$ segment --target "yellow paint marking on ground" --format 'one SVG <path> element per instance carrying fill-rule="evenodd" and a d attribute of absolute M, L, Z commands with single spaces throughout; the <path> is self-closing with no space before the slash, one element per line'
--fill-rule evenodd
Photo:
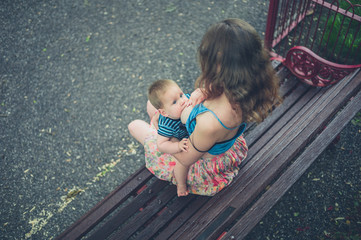
<path fill-rule="evenodd" d="M 25 234 L 25 239 L 29 239 L 35 234 L 41 230 L 44 226 L 48 224 L 49 220 L 57 213 L 61 213 L 76 197 L 79 193 L 84 192 L 88 189 L 89 186 L 84 188 L 76 187 L 74 186 L 73 188 L 67 191 L 67 194 L 61 197 L 61 201 L 56 204 L 58 208 L 51 211 L 42 209 L 39 215 L 34 218 L 30 218 L 28 222 L 31 226 L 31 230 Z M 91 185 L 102 177 L 104 177 L 106 173 L 114 171 L 113 169 L 115 165 L 121 161 L 121 154 L 118 155 L 119 159 L 115 160 L 111 160 L 110 162 L 105 164 L 98 169 L 102 170 L 92 178 L 92 181 L 87 182 L 86 185 Z M 134 146 L 128 146 L 130 150 L 125 150 L 119 151 L 128 154 L 133 151 Z M 35 206 L 28 212 L 30 213 L 35 210 L 36 206 Z"/>
<path fill-rule="evenodd" d="M 48 222 L 52 217 L 53 215 L 53 213 L 49 211 L 47 211 L 43 209 L 40 214 L 40 217 L 29 220 L 29 224 L 31 224 L 31 231 L 25 234 L 25 239 L 27 239 L 31 238 L 31 236 L 41 230 Z"/>

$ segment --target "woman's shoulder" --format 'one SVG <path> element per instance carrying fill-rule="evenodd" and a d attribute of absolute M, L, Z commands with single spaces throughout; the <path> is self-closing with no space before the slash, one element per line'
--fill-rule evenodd
<path fill-rule="evenodd" d="M 220 130 L 223 130 L 217 118 L 210 112 L 204 112 L 204 113 L 197 116 L 197 123 L 196 125 L 200 131 L 201 130 L 206 131 L 212 133 L 216 132 Z"/>
<path fill-rule="evenodd" d="M 231 105 L 229 104 L 221 104 L 217 106 L 209 109 L 212 111 L 212 114 L 208 114 L 207 118 L 212 119 L 213 119 L 213 123 L 222 127 L 226 126 L 226 128 L 230 129 L 240 125 L 242 122 L 242 117 L 240 113 L 233 109 Z"/>

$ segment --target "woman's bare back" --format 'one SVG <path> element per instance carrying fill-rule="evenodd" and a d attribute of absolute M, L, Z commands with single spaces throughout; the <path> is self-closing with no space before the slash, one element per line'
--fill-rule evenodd
<path fill-rule="evenodd" d="M 228 100 L 223 93 L 221 96 L 211 100 L 206 100 L 203 104 L 204 106 L 215 113 L 219 119 L 227 128 L 231 128 L 232 130 L 225 128 L 211 112 L 206 112 L 201 114 L 196 117 L 197 121 L 197 124 L 207 125 L 210 128 L 212 128 L 216 142 L 220 142 L 229 140 L 235 136 L 238 130 L 237 126 L 241 125 L 242 121 L 242 117 L 234 110 Z M 193 108 L 190 106 L 183 111 L 181 118 L 182 122 L 185 123 L 189 116 Z"/>

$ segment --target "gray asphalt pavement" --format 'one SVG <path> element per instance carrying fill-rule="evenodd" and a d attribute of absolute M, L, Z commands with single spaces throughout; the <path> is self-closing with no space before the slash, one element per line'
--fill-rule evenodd
<path fill-rule="evenodd" d="M 0 5 L 0 168 L 1 175 L 0 188 L 0 239 L 53 239 L 91 208 L 143 164 L 143 150 L 128 133 L 127 124 L 134 119 L 147 119 L 145 108 L 147 86 L 156 79 L 167 78 L 176 80 L 185 92 L 190 92 L 199 73 L 195 51 L 203 34 L 209 25 L 220 20 L 233 17 L 245 19 L 263 36 L 265 30 L 267 11 L 267 1 L 235 0 L 214 1 L 204 0 L 190 1 L 172 0 L 168 1 L 124 0 L 85 0 L 41 1 L 1 0 Z M 251 233 L 248 239 L 320 239 L 328 234 L 347 233 L 360 226 L 360 208 L 357 204 L 361 204 L 360 189 L 360 141 L 361 127 L 351 122 L 342 133 L 341 141 L 322 155 L 305 175 Z"/>

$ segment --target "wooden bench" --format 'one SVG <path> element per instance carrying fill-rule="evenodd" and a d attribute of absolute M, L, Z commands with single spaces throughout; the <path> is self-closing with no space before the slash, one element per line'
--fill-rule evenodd
<path fill-rule="evenodd" d="M 88 239 L 218 239 L 243 239 L 251 230 L 282 196 L 299 178 L 361 108 L 361 74 L 358 70 L 336 84 L 325 88 L 315 88 L 302 83 L 292 76 L 287 78 L 288 72 L 287 68 L 281 68 L 278 73 L 281 79 L 285 79 L 281 87 L 281 93 L 284 97 L 284 102 L 274 110 L 270 116 L 261 124 L 250 126 L 245 134 L 249 149 L 248 156 L 242 164 L 241 170 L 231 185 L 212 197 L 192 195 L 180 198 L 176 197 L 176 187 L 167 182 L 156 179 L 146 168 L 142 167 L 99 203 L 61 234 L 57 239 L 79 239 L 85 235 Z"/>

